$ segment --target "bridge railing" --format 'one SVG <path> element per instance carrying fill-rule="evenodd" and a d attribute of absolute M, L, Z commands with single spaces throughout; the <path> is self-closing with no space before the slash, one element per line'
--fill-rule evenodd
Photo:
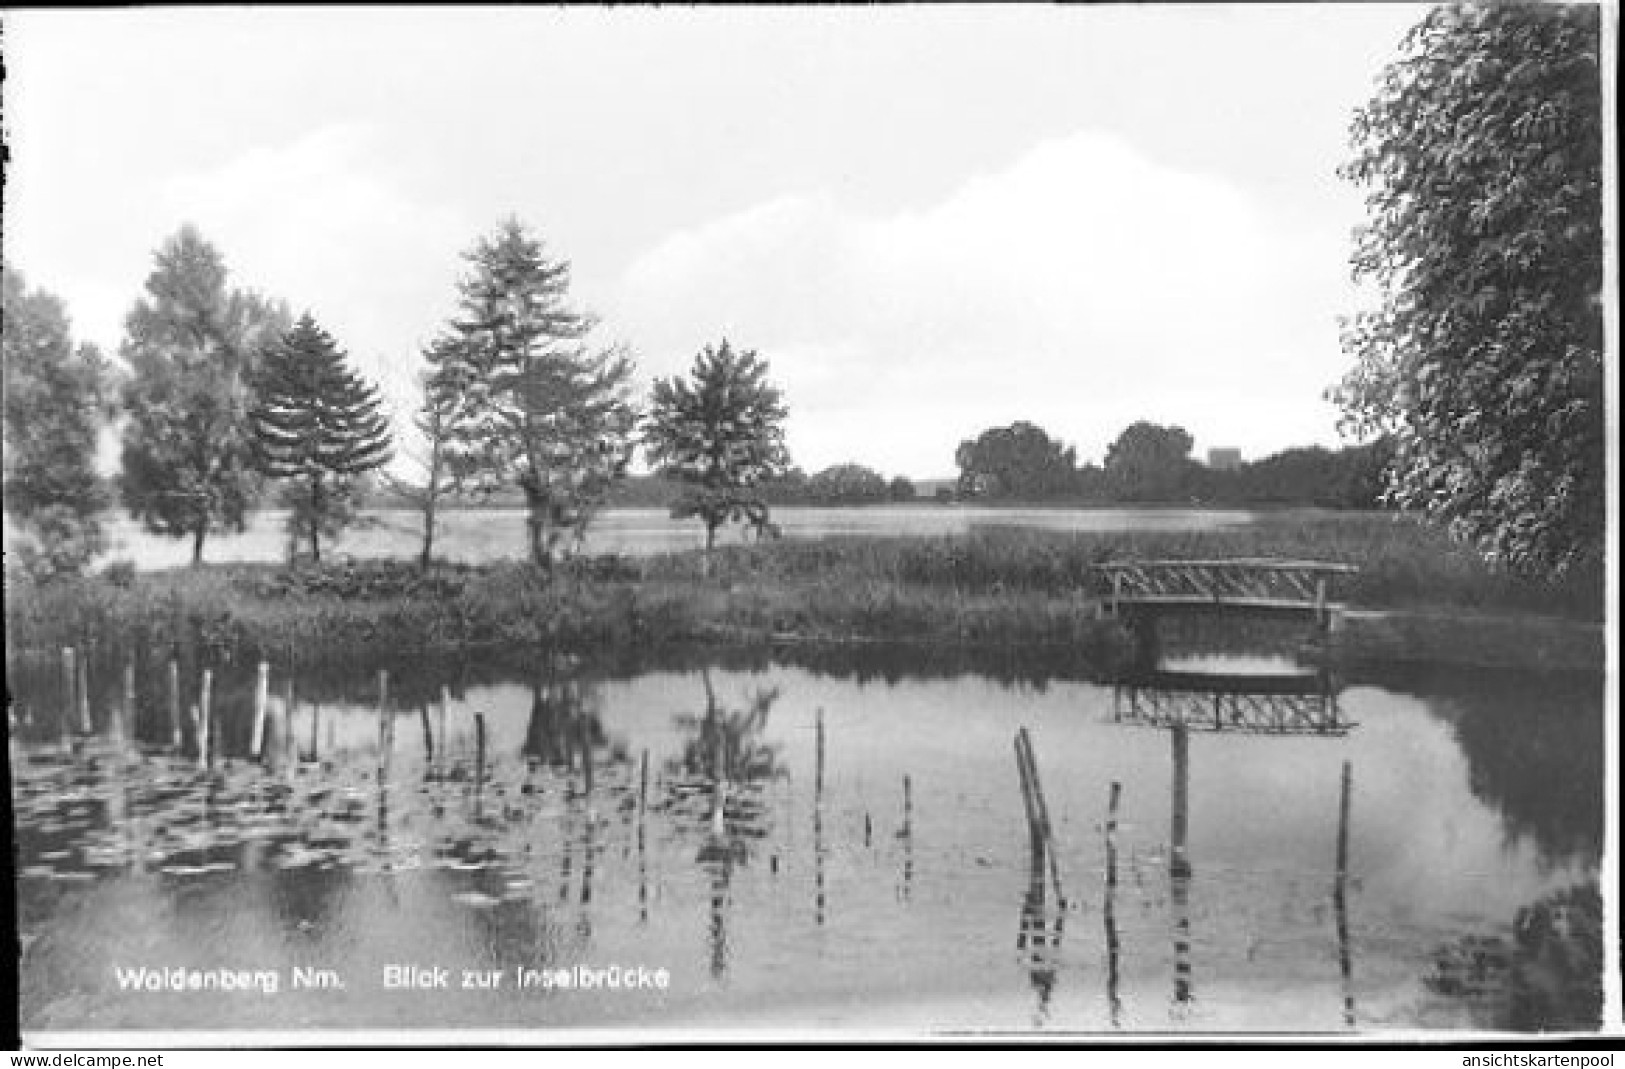
<path fill-rule="evenodd" d="M 1114 610 L 1122 604 L 1206 604 L 1314 609 L 1321 613 L 1335 601 L 1335 581 L 1358 572 L 1357 566 L 1329 562 L 1234 558 L 1221 560 L 1163 560 L 1111 562 L 1094 566 L 1109 588 L 1109 606 Z"/>

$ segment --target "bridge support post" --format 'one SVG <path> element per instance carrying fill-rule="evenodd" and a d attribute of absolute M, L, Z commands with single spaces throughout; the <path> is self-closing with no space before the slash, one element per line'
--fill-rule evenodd
<path fill-rule="evenodd" d="M 1133 643 L 1133 669 L 1136 675 L 1148 674 L 1155 670 L 1161 658 L 1161 649 L 1156 614 L 1150 611 L 1141 610 L 1125 614 L 1125 622 Z"/>

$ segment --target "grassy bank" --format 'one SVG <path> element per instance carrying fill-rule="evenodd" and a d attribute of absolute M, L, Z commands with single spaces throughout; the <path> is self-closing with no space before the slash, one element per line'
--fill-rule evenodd
<path fill-rule="evenodd" d="M 1179 533 L 1066 533 L 990 528 L 966 536 L 846 538 L 728 547 L 719 551 L 707 577 L 696 554 L 578 560 L 547 577 L 522 564 L 441 565 L 425 573 L 402 561 L 339 563 L 293 571 L 269 565 L 226 565 L 41 584 L 8 580 L 8 643 L 12 651 L 84 644 L 197 642 L 224 652 L 246 648 L 342 658 L 349 651 L 381 644 L 403 651 L 499 646 L 642 647 L 694 642 L 762 643 L 782 640 L 893 641 L 984 646 L 1064 646 L 1093 661 L 1106 662 L 1117 653 L 1121 636 L 1099 617 L 1093 564 L 1126 558 L 1273 557 L 1342 561 L 1362 568 L 1343 593 L 1351 604 L 1364 608 L 1549 615 L 1581 620 L 1601 619 L 1601 577 L 1576 577 L 1554 587 L 1497 574 L 1429 529 L 1390 516 L 1281 515 L 1250 527 Z"/>

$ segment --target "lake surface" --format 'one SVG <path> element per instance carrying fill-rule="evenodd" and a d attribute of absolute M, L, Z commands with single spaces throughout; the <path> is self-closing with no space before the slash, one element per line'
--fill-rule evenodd
<path fill-rule="evenodd" d="M 1225 712 L 1220 730 L 1175 731 L 1134 721 L 1119 687 L 1026 668 L 1007 673 L 873 652 L 848 662 L 738 655 L 595 670 L 554 660 L 528 666 L 372 664 L 297 680 L 289 707 L 286 672 L 271 673 L 265 768 L 249 759 L 255 688 L 252 665 L 216 666 L 213 769 L 200 772 L 189 725 L 173 753 L 163 665 L 137 662 L 135 721 L 120 719 L 120 673 L 100 666 L 92 678 L 89 737 L 74 714 L 61 723 L 62 685 L 50 666 L 15 671 L 13 771 L 25 1031 L 492 1028 L 510 1035 L 557 1028 L 1367 1032 L 1495 1026 L 1514 986 L 1519 911 L 1568 887 L 1596 887 L 1603 827 L 1602 686 L 1594 677 L 1416 673 L 1334 681 L 1328 733 L 1258 734 Z M 1053 865 L 1034 864 L 1013 741 L 1028 729 L 1054 834 Z M 1169 668 L 1280 677 L 1290 662 L 1207 655 Z M 379 719 L 377 668 L 388 668 L 389 715 Z M 1110 845 L 1107 809 L 1115 782 L 1121 795 Z M 447 990 L 402 985 L 442 976 Z M 183 701 L 197 701 L 190 664 Z"/>
<path fill-rule="evenodd" d="M 771 514 L 786 538 L 814 538 L 836 535 L 908 536 L 962 534 L 979 527 L 1012 526 L 1068 531 L 1138 531 L 1201 530 L 1251 523 L 1255 514 L 1235 510 L 1015 508 L 922 505 L 851 508 L 780 507 Z M 600 514 L 590 529 L 582 551 L 593 554 L 614 553 L 636 556 L 703 548 L 703 526 L 696 521 L 675 521 L 662 509 L 617 509 Z M 463 510 L 446 512 L 437 533 L 436 553 L 451 560 L 471 563 L 526 555 L 524 510 L 520 509 Z M 421 516 L 405 509 L 369 511 L 370 528 L 350 531 L 324 549 L 324 555 L 414 558 L 421 549 Z M 205 544 L 205 560 L 216 562 L 276 562 L 286 558 L 285 512 L 273 510 L 257 513 L 243 535 L 211 536 Z M 180 566 L 190 563 L 191 540 L 162 538 L 148 533 L 125 516 L 107 524 L 110 546 L 107 559 L 132 561 L 142 569 Z M 742 525 L 730 525 L 718 533 L 719 544 L 736 544 L 744 538 Z"/>

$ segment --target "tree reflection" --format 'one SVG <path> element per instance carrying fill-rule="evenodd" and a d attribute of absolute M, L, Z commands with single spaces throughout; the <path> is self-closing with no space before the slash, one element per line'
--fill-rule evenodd
<path fill-rule="evenodd" d="M 1509 838 L 1533 838 L 1544 862 L 1555 866 L 1575 860 L 1594 865 L 1601 855 L 1604 814 L 1605 753 L 1600 676 L 1478 673 L 1472 678 L 1451 679 L 1448 694 L 1428 697 L 1428 707 L 1449 721 L 1468 761 L 1470 790 L 1501 813 Z"/>
<path fill-rule="evenodd" d="M 766 834 L 766 810 L 759 793 L 763 784 L 784 775 L 777 748 L 762 739 L 771 709 L 781 694 L 777 688 L 758 689 L 741 709 L 727 708 L 720 702 L 708 670 L 701 672 L 706 704 L 703 714 L 682 713 L 676 717 L 677 726 L 688 736 L 675 763 L 680 779 L 670 786 L 676 797 L 670 803 L 680 823 L 702 824 L 706 838 L 695 859 L 709 875 L 708 937 L 711 975 L 720 978 L 726 971 L 729 952 L 727 917 L 734 868 L 750 859 L 749 840 Z"/>

